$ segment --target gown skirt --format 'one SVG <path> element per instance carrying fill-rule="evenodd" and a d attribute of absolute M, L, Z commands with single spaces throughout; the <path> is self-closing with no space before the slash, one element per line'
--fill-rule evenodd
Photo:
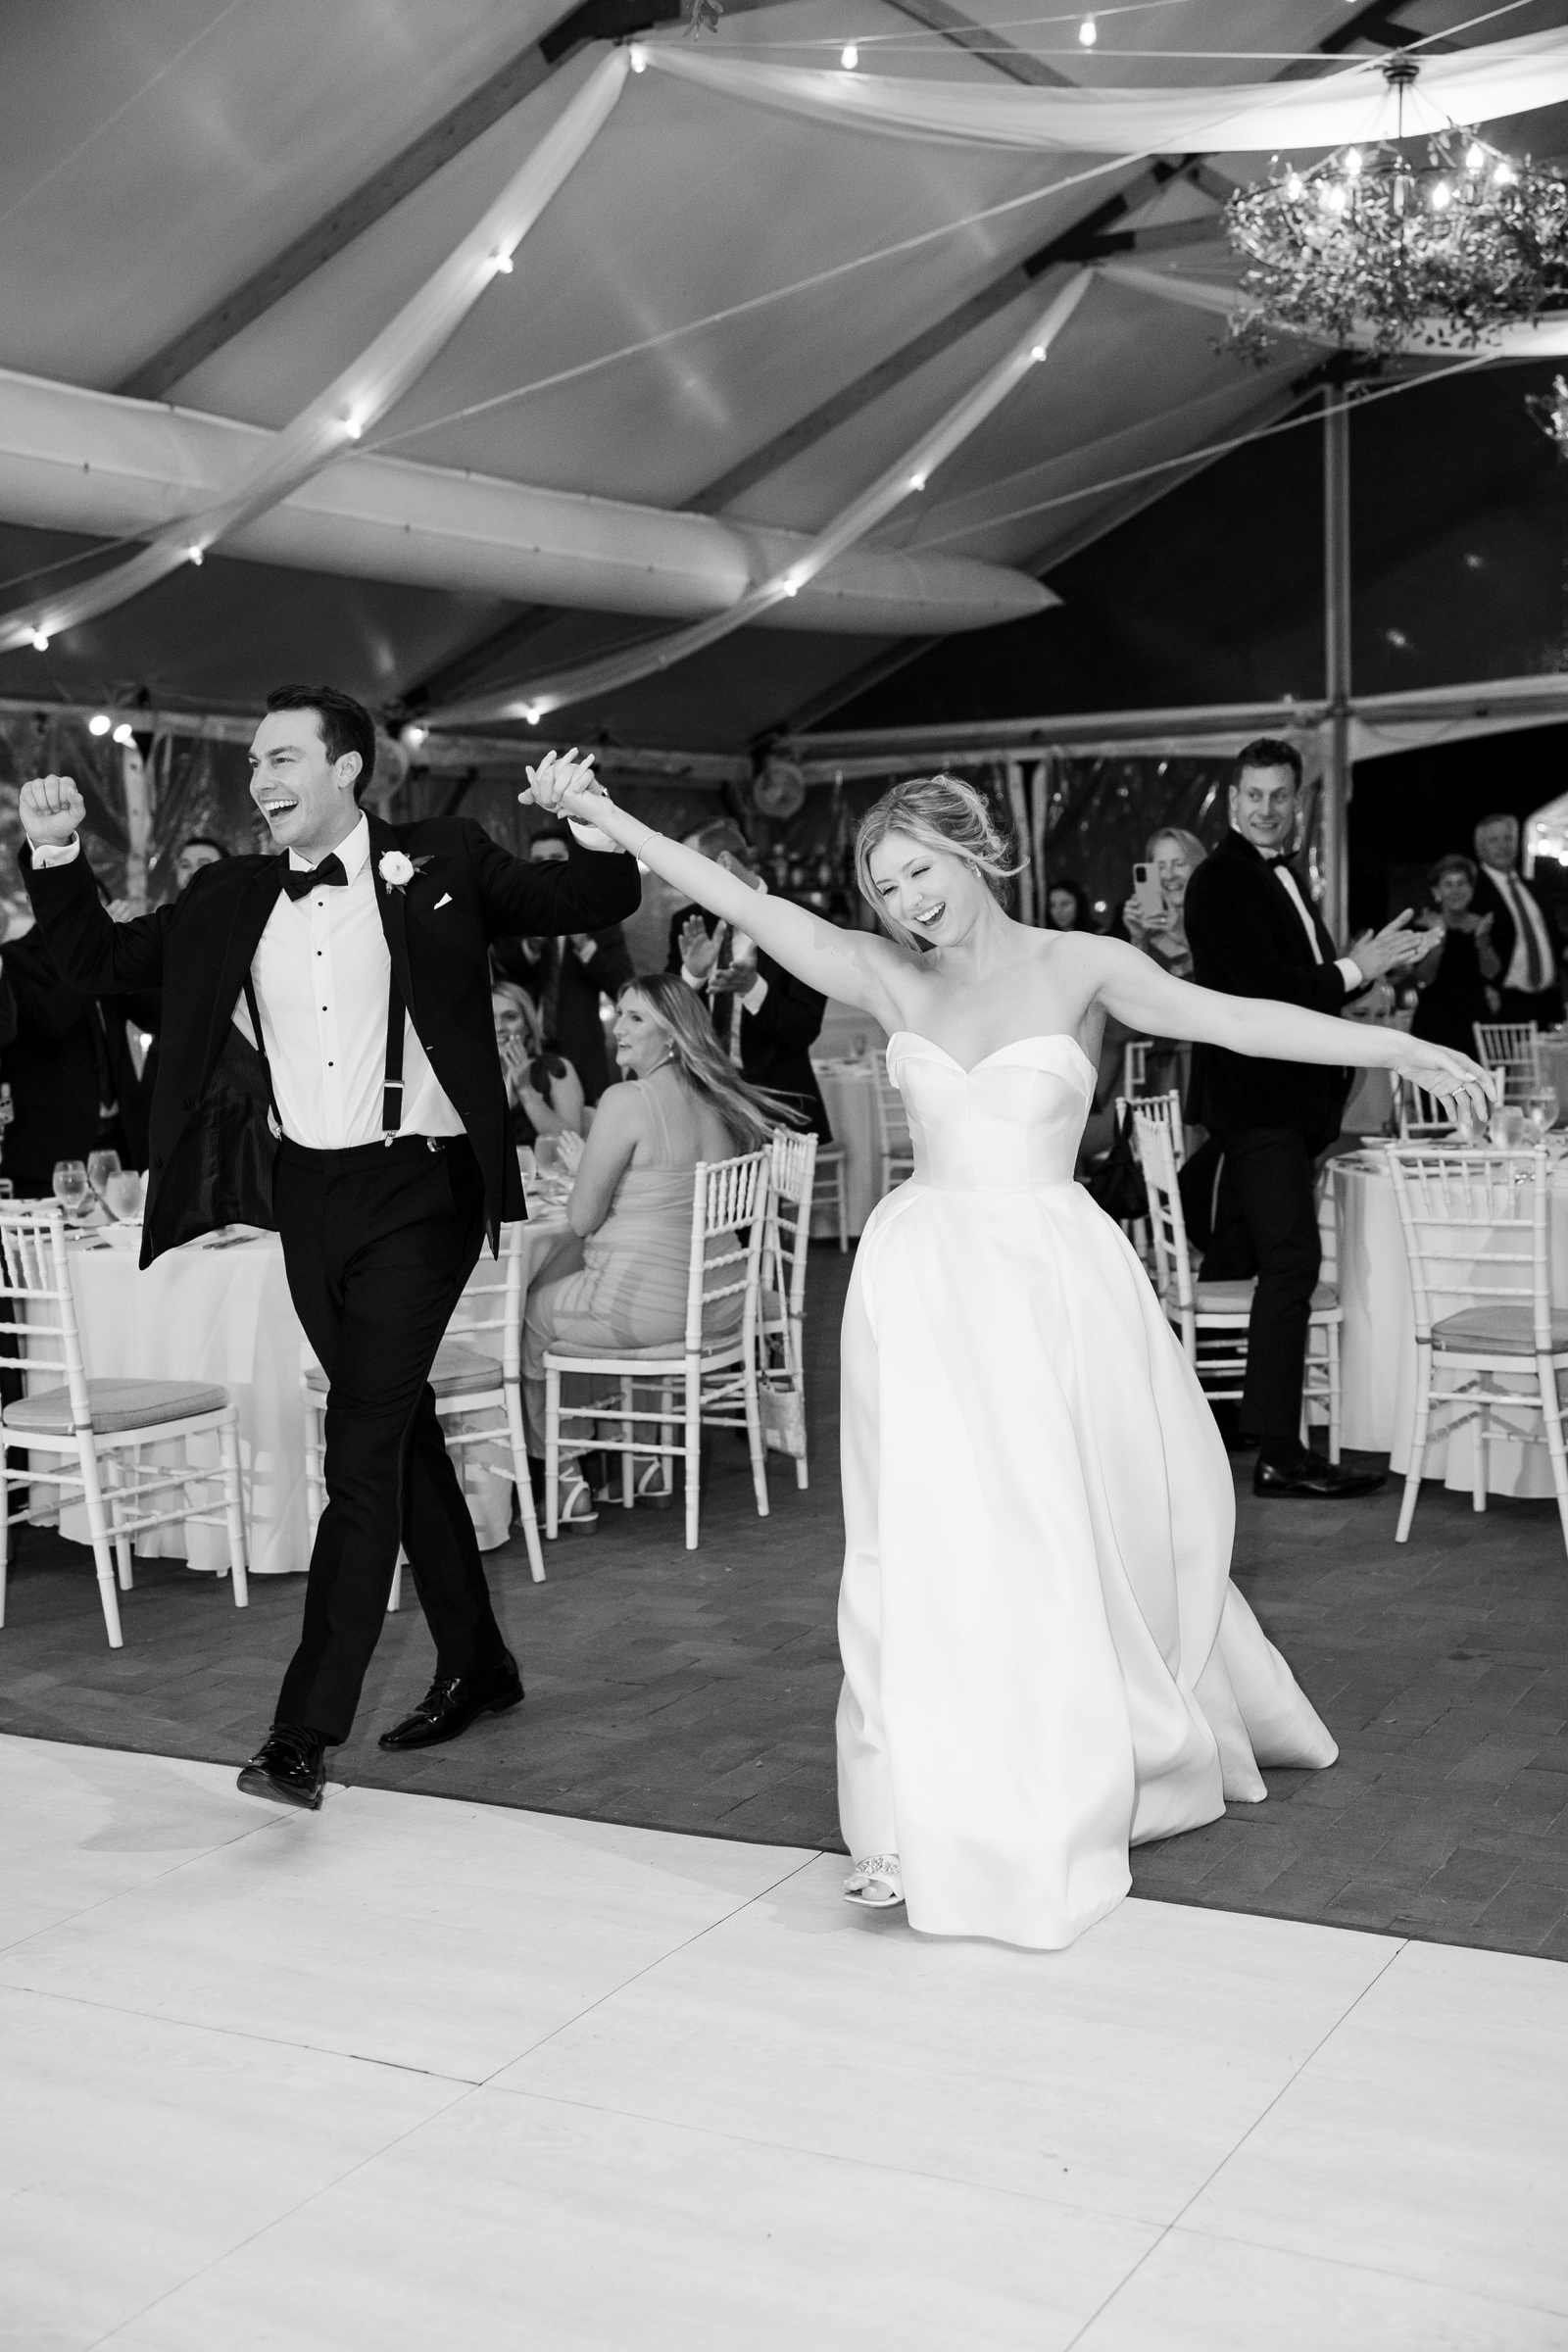
<path fill-rule="evenodd" d="M 1005 1046 L 967 1072 L 933 1042 L 901 1031 L 887 1050 L 914 1141 L 915 1177 L 879 1203 L 860 1243 L 844 1322 L 841 1439 L 847 1547 L 838 1619 L 845 1677 L 836 1725 L 841 1826 L 851 1856 L 898 1851 L 912 1927 L 1049 1949 L 1067 1945 L 1129 1891 L 1128 1845 L 1194 1829 L 1266 1793 L 1258 1765 L 1325 1768 L 1337 1746 L 1230 1579 L 1235 1488 L 1211 1410 L 1133 1250 L 1071 1175 L 1096 1074 L 1074 1039 L 1044 1035 Z"/>

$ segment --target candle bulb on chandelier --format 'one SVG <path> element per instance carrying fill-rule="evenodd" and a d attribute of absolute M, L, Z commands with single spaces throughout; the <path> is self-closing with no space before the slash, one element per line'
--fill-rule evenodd
<path fill-rule="evenodd" d="M 1080 45 L 1087 49 L 1095 46 L 1098 39 L 1098 30 L 1095 19 L 1091 14 L 1085 18 L 1079 27 L 1078 37 Z"/>
<path fill-rule="evenodd" d="M 857 69 L 858 62 L 858 47 L 853 42 L 845 45 L 841 53 L 841 64 L 844 70 L 853 72 Z"/>

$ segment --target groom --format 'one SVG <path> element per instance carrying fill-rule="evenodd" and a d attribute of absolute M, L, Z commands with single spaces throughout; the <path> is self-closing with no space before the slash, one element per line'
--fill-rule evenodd
<path fill-rule="evenodd" d="M 441 1434 L 427 1374 L 486 1232 L 525 1213 L 492 1022 L 487 950 L 494 936 L 598 930 L 636 911 L 637 864 L 592 828 L 574 824 L 566 862 L 539 868 L 510 856 L 466 819 L 392 827 L 360 807 L 376 760 L 374 722 L 360 703 L 324 685 L 273 692 L 251 748 L 252 792 L 278 851 L 203 867 L 175 902 L 122 925 L 108 919 L 76 837 L 85 804 L 71 779 L 50 775 L 23 787 L 26 881 L 42 934 L 63 975 L 96 995 L 162 986 L 164 1012 L 141 1262 L 223 1219 L 213 1169 L 220 1097 L 239 1033 L 264 1054 L 252 1070 L 271 1108 L 258 1147 L 296 1310 L 328 1379 L 324 1508 L 311 1559 L 301 1641 L 284 1678 L 270 1733 L 238 1778 L 243 1791 L 314 1810 L 322 1802 L 326 1748 L 346 1739 L 383 1619 L 401 1540 L 436 1647 L 435 1679 L 421 1703 L 380 1740 L 389 1749 L 431 1745 L 522 1699 L 522 1686 L 492 1610 L 470 1517 Z"/>

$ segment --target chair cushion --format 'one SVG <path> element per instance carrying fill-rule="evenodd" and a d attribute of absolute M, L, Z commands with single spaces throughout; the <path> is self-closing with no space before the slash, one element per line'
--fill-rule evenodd
<path fill-rule="evenodd" d="M 88 1399 L 94 1430 L 101 1435 L 143 1428 L 223 1410 L 231 1400 L 221 1386 L 131 1379 L 87 1381 Z M 18 1430 L 56 1435 L 69 1434 L 73 1426 L 69 1389 L 59 1388 L 30 1395 L 4 1407 L 4 1425 Z"/>
<path fill-rule="evenodd" d="M 1534 1311 L 1530 1305 L 1494 1301 L 1448 1315 L 1433 1325 L 1433 1340 L 1438 1347 L 1530 1356 L 1535 1352 Z M 1554 1309 L 1551 1316 L 1551 1345 L 1554 1352 L 1568 1350 L 1568 1310 Z"/>
<path fill-rule="evenodd" d="M 569 1352 L 553 1348 L 545 1353 L 544 1364 L 549 1368 L 566 1371 L 600 1371 L 624 1364 L 664 1363 L 680 1367 L 686 1358 L 683 1339 L 641 1347 L 608 1348 L 600 1351 L 580 1348 Z M 724 1338 L 716 1336 L 704 1346 L 700 1360 L 705 1367 L 713 1367 L 739 1360 L 743 1351 L 739 1332 Z"/>
<path fill-rule="evenodd" d="M 1255 1278 L 1204 1282 L 1200 1279 L 1195 1283 L 1195 1304 L 1199 1312 L 1222 1314 L 1250 1312 L 1255 1286 Z M 1315 1287 L 1311 1301 L 1311 1311 L 1315 1314 L 1339 1309 L 1341 1302 L 1335 1285 L 1321 1282 Z"/>
<path fill-rule="evenodd" d="M 503 1385 L 504 1373 L 500 1359 L 477 1348 L 445 1339 L 438 1348 L 428 1381 L 437 1399 L 496 1390 Z M 305 1371 L 306 1386 L 318 1396 L 327 1394 L 327 1375 L 318 1364 L 312 1362 Z"/>

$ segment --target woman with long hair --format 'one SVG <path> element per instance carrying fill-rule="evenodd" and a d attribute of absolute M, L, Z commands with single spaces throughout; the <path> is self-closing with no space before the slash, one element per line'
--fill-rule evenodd
<path fill-rule="evenodd" d="M 860 825 L 856 875 L 890 936 L 836 930 L 801 906 L 752 893 L 585 788 L 581 772 L 540 771 L 533 794 L 595 824 L 685 894 L 751 932 L 785 968 L 883 1024 L 915 1148 L 915 1177 L 879 1203 L 859 1245 L 843 1327 L 842 1431 L 846 1555 L 838 1620 L 846 1676 L 837 1718 L 841 1823 L 855 1864 L 844 1892 L 863 1908 L 906 1903 L 914 1928 L 1049 1948 L 1068 1943 L 1129 1890 L 1128 1843 L 1171 1836 L 1266 1794 L 1258 1764 L 1330 1765 L 1336 1745 L 1229 1579 L 1235 1489 L 1210 1408 L 1132 1249 L 1071 1176 L 1106 1013 L 1133 1027 L 1301 1064 L 1384 1066 L 1484 1109 L 1495 1090 L 1477 1063 L 1438 1046 L 1269 1001 L 1233 998 L 1172 979 L 1123 941 L 1027 928 L 1007 917 L 997 894 L 1013 865 L 980 796 L 954 777 L 915 778 L 889 791 Z"/>
<path fill-rule="evenodd" d="M 529 1294 L 523 1339 L 523 1406 L 529 1451 L 544 1455 L 545 1353 L 555 1344 L 567 1350 L 638 1348 L 677 1339 L 684 1334 L 696 1167 L 759 1149 L 779 1122 L 801 1123 L 796 1107 L 747 1083 L 719 1047 L 706 1004 L 678 975 L 643 975 L 620 989 L 612 1034 L 618 1070 L 629 1083 L 610 1086 L 598 1104 L 586 1143 L 568 1135 L 560 1146 L 575 1177 L 565 1212 L 574 1231 L 584 1238 L 584 1269 Z M 562 1522 L 580 1531 L 597 1523 L 593 1497 L 577 1459 L 564 1471 Z M 654 1460 L 642 1468 L 639 1493 L 668 1494 L 666 1463 Z M 732 1302 L 738 1329 L 742 1302 Z"/>
<path fill-rule="evenodd" d="M 501 979 L 492 981 L 492 1011 L 514 1148 L 534 1145 L 541 1135 L 558 1135 L 566 1131 L 580 1136 L 588 1123 L 583 1089 L 574 1066 L 561 1054 L 545 1053 L 540 1011 L 527 992 L 516 982 Z"/>
<path fill-rule="evenodd" d="M 1069 876 L 1053 876 L 1046 892 L 1047 927 L 1054 930 L 1097 932 L 1087 892 L 1080 882 Z"/>

